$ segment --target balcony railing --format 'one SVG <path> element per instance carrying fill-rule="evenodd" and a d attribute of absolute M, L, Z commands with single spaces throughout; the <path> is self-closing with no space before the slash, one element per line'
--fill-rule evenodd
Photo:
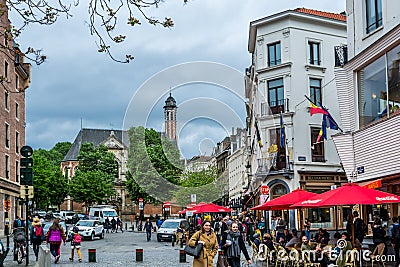
<path fill-rule="evenodd" d="M 348 59 L 348 50 L 346 45 L 342 45 L 340 46 L 336 46 L 334 47 L 335 61 L 335 67 L 342 67 L 347 63 Z"/>

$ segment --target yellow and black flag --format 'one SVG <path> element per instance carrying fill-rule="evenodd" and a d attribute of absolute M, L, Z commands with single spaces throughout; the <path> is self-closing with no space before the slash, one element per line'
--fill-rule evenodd
<path fill-rule="evenodd" d="M 260 133 L 257 122 L 257 120 L 255 120 L 255 125 L 257 140 L 258 143 L 260 148 L 264 147 L 263 146 Z"/>

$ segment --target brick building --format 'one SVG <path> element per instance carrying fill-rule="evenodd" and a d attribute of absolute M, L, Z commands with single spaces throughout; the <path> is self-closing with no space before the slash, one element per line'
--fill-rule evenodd
<path fill-rule="evenodd" d="M 10 34 L 6 34 L 10 28 L 10 22 L 8 18 L 8 10 L 6 6 L 2 4 L 0 11 L 3 15 L 0 18 L 0 51 L 0 82 L 1 86 L 0 99 L 0 192 L 0 235 L 4 234 L 6 221 L 12 222 L 16 215 L 25 217 L 19 203 L 20 181 L 19 177 L 20 157 L 20 149 L 25 143 L 25 90 L 29 87 L 30 77 L 30 64 L 23 62 L 23 57 L 17 45 Z"/>

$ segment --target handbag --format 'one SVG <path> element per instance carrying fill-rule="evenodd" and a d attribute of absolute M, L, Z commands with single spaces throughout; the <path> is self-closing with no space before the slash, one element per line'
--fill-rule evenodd
<path fill-rule="evenodd" d="M 217 267 L 228 267 L 228 261 L 226 256 L 222 253 L 218 255 L 217 263 Z"/>
<path fill-rule="evenodd" d="M 197 239 L 195 247 L 192 247 L 187 244 L 186 245 L 184 249 L 184 252 L 188 255 L 196 257 L 200 257 L 201 252 L 203 248 L 203 244 L 198 242 L 200 238 L 200 234 L 199 234 Z"/>

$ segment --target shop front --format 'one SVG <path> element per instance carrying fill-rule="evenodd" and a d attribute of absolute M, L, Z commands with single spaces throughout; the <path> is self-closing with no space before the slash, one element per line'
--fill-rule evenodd
<path fill-rule="evenodd" d="M 303 221 L 307 218 L 311 224 L 311 228 L 316 229 L 321 228 L 328 229 L 341 229 L 345 227 L 347 219 L 347 215 L 351 213 L 351 207 L 347 206 L 335 207 L 319 208 L 305 209 L 303 213 Z M 320 194 L 347 183 L 347 178 L 343 172 L 328 172 L 306 171 L 298 171 L 300 178 L 300 188 L 310 192 L 316 193 Z"/>

